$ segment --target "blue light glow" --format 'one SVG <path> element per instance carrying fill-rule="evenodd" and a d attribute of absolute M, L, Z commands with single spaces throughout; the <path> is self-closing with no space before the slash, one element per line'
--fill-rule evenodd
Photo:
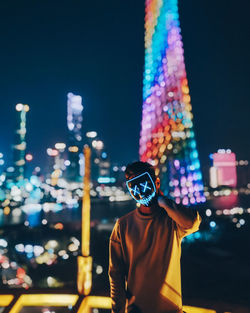
<path fill-rule="evenodd" d="M 216 223 L 213 221 L 210 222 L 210 227 L 214 228 L 215 226 L 216 228 Z"/>
<path fill-rule="evenodd" d="M 148 183 L 146 180 L 145 184 L 140 183 L 140 185 L 144 188 L 143 191 L 144 192 L 147 190 L 145 189 L 150 189 L 148 190 L 152 189 L 146 185 L 148 185 Z"/>
<path fill-rule="evenodd" d="M 102 184 L 109 183 L 115 183 L 116 181 L 117 180 L 113 177 L 99 177 L 98 179 L 98 183 L 104 183 Z"/>
<path fill-rule="evenodd" d="M 148 206 L 153 198 L 155 197 L 156 193 L 156 188 L 154 183 L 149 173 L 145 171 L 145 173 L 139 175 L 127 181 L 126 184 L 132 198 L 137 202 L 143 205 Z M 139 182 L 139 185 L 143 188 L 139 188 L 137 184 L 130 188 L 128 185 L 141 178 L 143 179 L 142 176 L 146 176 L 144 181 L 143 182 Z M 149 178 L 151 183 L 152 183 L 152 187 L 148 186 L 148 178 Z M 147 189 L 151 191 L 149 195 Z"/>

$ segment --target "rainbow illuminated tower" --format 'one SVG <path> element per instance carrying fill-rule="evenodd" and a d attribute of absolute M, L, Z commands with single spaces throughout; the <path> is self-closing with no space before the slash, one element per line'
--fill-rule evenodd
<path fill-rule="evenodd" d="M 146 0 L 146 7 L 145 30 L 145 66 L 143 86 L 143 107 L 140 140 L 140 157 L 142 161 L 146 161 L 155 166 L 157 175 L 160 174 L 162 190 L 177 202 L 185 205 L 194 204 L 206 201 L 203 192 L 203 184 L 195 138 L 194 134 L 189 91 L 185 68 L 183 46 L 180 27 L 178 11 L 178 0 Z"/>

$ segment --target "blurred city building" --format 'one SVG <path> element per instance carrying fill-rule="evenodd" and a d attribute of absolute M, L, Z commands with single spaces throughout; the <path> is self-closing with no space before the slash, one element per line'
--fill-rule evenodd
<path fill-rule="evenodd" d="M 25 167 L 26 161 L 25 157 L 26 151 L 26 115 L 29 110 L 29 105 L 25 104 L 18 103 L 16 106 L 17 118 L 17 130 L 15 131 L 15 135 L 13 149 L 13 153 L 14 171 L 12 176 L 15 181 L 18 181 L 23 179 L 25 175 Z"/>
<path fill-rule="evenodd" d="M 83 142 L 82 125 L 83 120 L 82 111 L 83 113 L 82 97 L 79 95 L 75 95 L 72 93 L 68 93 L 67 98 L 68 98 L 67 103 L 67 124 L 69 136 L 68 139 L 68 156 L 69 164 L 67 168 L 67 179 L 73 181 L 77 181 L 81 180 L 80 173 L 80 163 L 79 165 L 80 157 L 80 153 L 82 153 L 83 146 Z"/>
<path fill-rule="evenodd" d="M 239 188 L 243 188 L 250 187 L 250 168 L 248 160 L 238 160 L 240 161 L 236 161 L 237 180 L 237 187 Z"/>
<path fill-rule="evenodd" d="M 4 162 L 4 157 L 3 153 L 0 152 L 0 174 L 3 172 L 5 161 Z"/>
<path fill-rule="evenodd" d="M 101 184 L 111 184 L 116 182 L 115 178 L 111 176 L 111 162 L 109 157 L 107 153 L 104 148 L 104 141 L 100 140 L 96 131 L 90 131 L 86 133 L 86 137 L 88 145 L 91 147 L 92 151 L 91 162 L 92 166 L 91 173 L 91 180 L 94 185 Z"/>
<path fill-rule="evenodd" d="M 217 153 L 210 155 L 210 159 L 212 160 L 212 166 L 210 169 L 210 187 L 215 188 L 219 186 L 225 186 L 236 187 L 237 185 L 236 161 L 236 157 L 234 152 L 233 154 L 230 149 L 224 150 L 226 149 L 219 149 Z"/>
<path fill-rule="evenodd" d="M 123 186 L 125 182 L 125 173 L 126 166 L 118 164 L 119 163 L 115 163 L 112 165 L 111 172 L 111 176 L 115 178 L 117 187 L 118 186 Z"/>

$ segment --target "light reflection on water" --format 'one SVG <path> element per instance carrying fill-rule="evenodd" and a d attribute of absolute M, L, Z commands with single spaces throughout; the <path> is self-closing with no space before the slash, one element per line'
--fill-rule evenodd
<path fill-rule="evenodd" d="M 211 199 L 211 204 L 212 208 L 223 210 L 226 209 L 233 209 L 231 208 L 238 206 L 242 206 L 238 203 L 240 203 L 240 200 L 239 195 L 238 195 L 231 193 L 230 195 L 226 196 L 215 197 L 212 201 Z"/>
<path fill-rule="evenodd" d="M 7 216 L 4 215 L 2 210 L 0 210 L 0 226 L 8 224 L 20 224 L 26 222 L 26 224 L 32 227 L 40 225 L 43 219 L 44 220 L 49 223 L 55 223 L 60 222 L 65 223 L 77 221 L 81 220 L 81 202 L 78 208 L 65 208 L 58 212 L 48 212 L 38 211 L 36 212 L 32 211 L 29 215 L 23 212 L 18 216 L 14 215 L 11 213 Z M 91 219 L 99 221 L 104 219 L 111 220 L 115 218 L 119 217 L 127 213 L 135 208 L 135 204 L 133 200 L 129 201 L 117 202 L 111 202 L 104 200 L 94 200 L 91 205 Z M 237 195 L 232 193 L 232 194 L 225 196 L 214 197 L 213 199 L 208 201 L 204 204 L 201 205 L 203 209 L 209 208 L 212 210 L 220 210 L 231 209 L 234 207 L 243 207 L 244 210 L 250 207 L 250 196 L 244 195 Z M 197 207 L 199 210 L 199 205 Z"/>

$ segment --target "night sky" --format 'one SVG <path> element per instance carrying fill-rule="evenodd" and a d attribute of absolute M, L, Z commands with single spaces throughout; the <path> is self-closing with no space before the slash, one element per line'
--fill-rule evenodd
<path fill-rule="evenodd" d="M 144 57 L 144 0 L 81 1 L 71 0 L 47 0 L 13 1 L 0 2 L 0 36 L 1 40 L 0 77 L 0 113 L 0 151 L 10 163 L 12 158 L 11 147 L 13 141 L 15 125 L 15 106 L 18 102 L 30 104 L 27 127 L 27 151 L 34 154 L 34 165 L 44 165 L 46 161 L 46 149 L 56 143 L 67 140 L 66 115 L 67 92 L 71 92 L 83 96 L 84 114 L 84 131 L 96 130 L 103 141 L 112 161 L 125 164 L 138 158 L 138 153 L 142 98 L 142 84 Z M 196 138 L 202 166 L 208 164 L 208 155 L 220 148 L 229 148 L 236 153 L 238 159 L 250 159 L 249 137 L 250 131 L 249 122 L 250 108 L 249 110 L 250 63 L 249 18 L 250 4 L 248 0 L 179 0 L 179 10 L 184 46 L 186 67 L 193 109 Z"/>

